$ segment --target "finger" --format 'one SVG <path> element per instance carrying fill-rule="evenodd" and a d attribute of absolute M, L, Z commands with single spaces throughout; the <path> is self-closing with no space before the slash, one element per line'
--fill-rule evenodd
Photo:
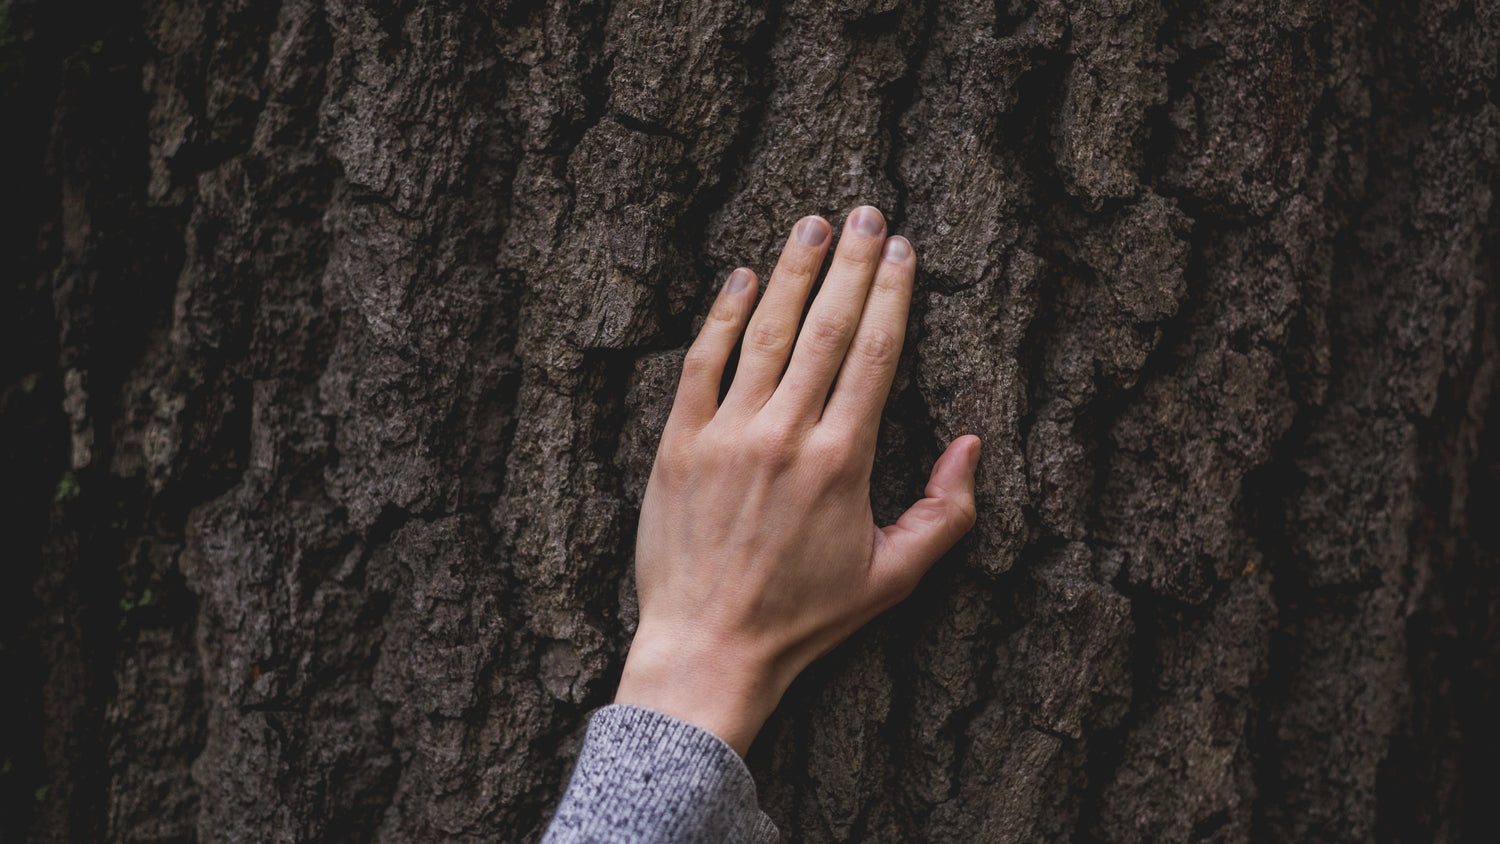
<path fill-rule="evenodd" d="M 873 447 L 880 419 L 900 357 L 911 297 L 916 263 L 912 248 L 905 238 L 898 236 L 888 239 L 856 333 L 838 375 L 836 385 L 821 420 L 852 432 L 857 441 Z"/>
<path fill-rule="evenodd" d="M 829 388 L 838 372 L 861 316 L 872 279 L 879 264 L 885 239 L 885 222 L 879 211 L 871 206 L 861 206 L 849 215 L 828 274 L 800 332 L 791 360 L 772 400 L 795 415 L 816 420 L 821 416 Z"/>
<path fill-rule="evenodd" d="M 695 341 L 684 358 L 678 389 L 668 425 L 687 425 L 694 429 L 703 427 L 712 419 L 717 409 L 719 392 L 725 367 L 753 307 L 757 285 L 754 273 L 742 267 L 732 273 L 717 297 Z"/>
<path fill-rule="evenodd" d="M 903 599 L 932 565 L 972 528 L 976 518 L 974 494 L 974 471 L 979 458 L 980 444 L 978 437 L 970 435 L 954 441 L 936 463 L 925 490 L 926 496 L 906 511 L 895 524 L 881 530 L 882 540 L 878 542 L 872 565 L 872 579 L 877 590 L 891 605 Z"/>
<path fill-rule="evenodd" d="M 753 412 L 759 410 L 774 391 L 781 377 L 796 334 L 805 302 L 827 250 L 831 228 L 821 217 L 809 216 L 799 221 L 788 238 L 762 300 L 750 320 L 742 346 L 740 360 L 725 404 Z"/>

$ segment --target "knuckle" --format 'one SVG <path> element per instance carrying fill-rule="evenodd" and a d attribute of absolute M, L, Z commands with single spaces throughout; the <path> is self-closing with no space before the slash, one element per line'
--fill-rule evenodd
<path fill-rule="evenodd" d="M 704 371 L 712 365 L 716 356 L 700 342 L 689 348 L 683 359 L 683 372 L 694 373 Z"/>
<path fill-rule="evenodd" d="M 790 437 L 782 435 L 773 435 L 763 439 L 759 445 L 759 452 L 766 464 L 772 467 L 780 468 L 789 465 L 795 461 L 798 450 Z"/>
<path fill-rule="evenodd" d="M 799 439 L 794 431 L 787 426 L 776 424 L 766 424 L 754 427 L 748 432 L 752 439 L 754 451 L 762 463 L 773 468 L 783 468 L 796 460 L 800 451 Z"/>
<path fill-rule="evenodd" d="M 970 494 L 964 494 L 959 496 L 953 505 L 955 513 L 965 532 L 973 528 L 977 521 L 977 508 L 974 496 Z"/>
<path fill-rule="evenodd" d="M 898 269 L 890 268 L 877 273 L 872 285 L 875 291 L 882 294 L 903 293 L 911 286 L 913 279 L 912 273 Z"/>
<path fill-rule="evenodd" d="M 813 440 L 809 449 L 810 455 L 831 477 L 843 480 L 857 474 L 861 465 L 855 444 L 850 436 L 841 432 L 836 434 L 825 434 Z"/>
<path fill-rule="evenodd" d="M 721 301 L 715 303 L 711 309 L 708 318 L 711 323 L 723 323 L 732 324 L 738 321 L 739 311 L 733 301 Z"/>
<path fill-rule="evenodd" d="M 833 350 L 842 346 L 848 339 L 853 330 L 853 321 L 848 315 L 841 312 L 833 312 L 820 315 L 809 320 L 803 335 L 819 350 Z"/>
<path fill-rule="evenodd" d="M 884 329 L 871 327 L 860 331 L 853 342 L 852 352 L 861 359 L 878 366 L 883 366 L 893 363 L 899 356 L 902 344 L 901 338 Z"/>
<path fill-rule="evenodd" d="M 691 473 L 695 460 L 692 450 L 675 439 L 671 440 L 664 438 L 656 456 L 654 468 L 655 473 L 668 480 L 672 480 L 684 477 Z"/>
<path fill-rule="evenodd" d="M 947 508 L 941 505 L 936 506 L 919 504 L 902 518 L 910 518 L 924 529 L 928 531 L 941 528 L 949 518 L 949 514 Z"/>
<path fill-rule="evenodd" d="M 879 239 L 874 239 L 867 243 L 857 243 L 850 241 L 848 250 L 841 248 L 837 254 L 837 259 L 839 263 L 866 271 L 871 271 L 880 263 L 882 256 L 882 245 Z"/>
<path fill-rule="evenodd" d="M 784 351 L 790 343 L 792 335 L 791 329 L 785 322 L 775 319 L 764 319 L 753 325 L 746 338 L 745 343 L 753 350 L 764 353 L 775 353 Z"/>
<path fill-rule="evenodd" d="M 802 281 L 810 285 L 821 268 L 826 252 L 820 248 L 804 248 L 793 250 L 787 250 L 782 253 L 782 260 L 785 261 L 784 270 L 787 274 L 800 277 Z"/>

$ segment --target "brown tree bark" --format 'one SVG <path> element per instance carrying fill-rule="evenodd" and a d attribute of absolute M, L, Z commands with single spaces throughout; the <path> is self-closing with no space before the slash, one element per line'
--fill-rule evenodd
<path fill-rule="evenodd" d="M 3 746 L 1 822 L 31 841 L 534 840 L 560 794 L 589 712 L 610 699 L 636 617 L 630 566 L 636 511 L 683 353 L 725 273 L 742 262 L 765 273 L 795 218 L 873 203 L 917 246 L 921 267 L 907 345 L 882 432 L 873 499 L 887 521 L 914 499 L 940 446 L 969 431 L 985 439 L 977 529 L 898 607 L 811 668 L 794 686 L 748 756 L 766 810 L 791 841 L 1479 841 L 1494 831 L 1500 692 L 1500 409 L 1496 408 L 1500 6 L 1491 0 L 1377 2 L 839 2 L 144 0 L 138 4 L 5 0 L 0 25 L 6 202 L 23 214 L 5 231 L 3 453 L 7 545 L 0 664 L 20 704 Z"/>

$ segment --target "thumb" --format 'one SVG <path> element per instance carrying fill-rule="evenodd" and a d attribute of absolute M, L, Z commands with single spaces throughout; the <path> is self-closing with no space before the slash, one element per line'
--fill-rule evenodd
<path fill-rule="evenodd" d="M 904 598 L 933 564 L 973 527 L 975 522 L 974 473 L 980 455 L 980 439 L 969 434 L 954 441 L 935 464 L 925 489 L 926 496 L 908 509 L 895 524 L 881 529 L 882 538 L 877 544 L 872 563 L 872 576 L 881 592 L 892 596 L 894 603 Z"/>

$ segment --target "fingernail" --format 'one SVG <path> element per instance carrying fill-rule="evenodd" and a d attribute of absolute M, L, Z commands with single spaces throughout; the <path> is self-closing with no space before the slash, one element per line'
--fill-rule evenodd
<path fill-rule="evenodd" d="M 826 240 L 830 231 L 829 225 L 822 218 L 815 216 L 803 218 L 797 225 L 795 231 L 798 242 L 806 246 L 818 246 Z"/>
<path fill-rule="evenodd" d="M 725 288 L 728 293 L 737 293 L 745 289 L 748 284 L 750 275 L 749 271 L 743 268 L 738 268 L 729 277 Z"/>
<path fill-rule="evenodd" d="M 968 459 L 969 470 L 971 474 L 976 470 L 982 447 L 982 442 L 976 439 L 974 444 L 970 447 Z"/>
<path fill-rule="evenodd" d="M 884 229 L 884 219 L 878 210 L 871 206 L 861 206 L 854 211 L 850 221 L 853 228 L 857 233 L 867 236 L 875 236 L 881 234 Z"/>
<path fill-rule="evenodd" d="M 907 259 L 912 253 L 909 242 L 902 236 L 894 236 L 886 242 L 884 250 L 884 259 L 891 262 L 901 262 Z"/>

